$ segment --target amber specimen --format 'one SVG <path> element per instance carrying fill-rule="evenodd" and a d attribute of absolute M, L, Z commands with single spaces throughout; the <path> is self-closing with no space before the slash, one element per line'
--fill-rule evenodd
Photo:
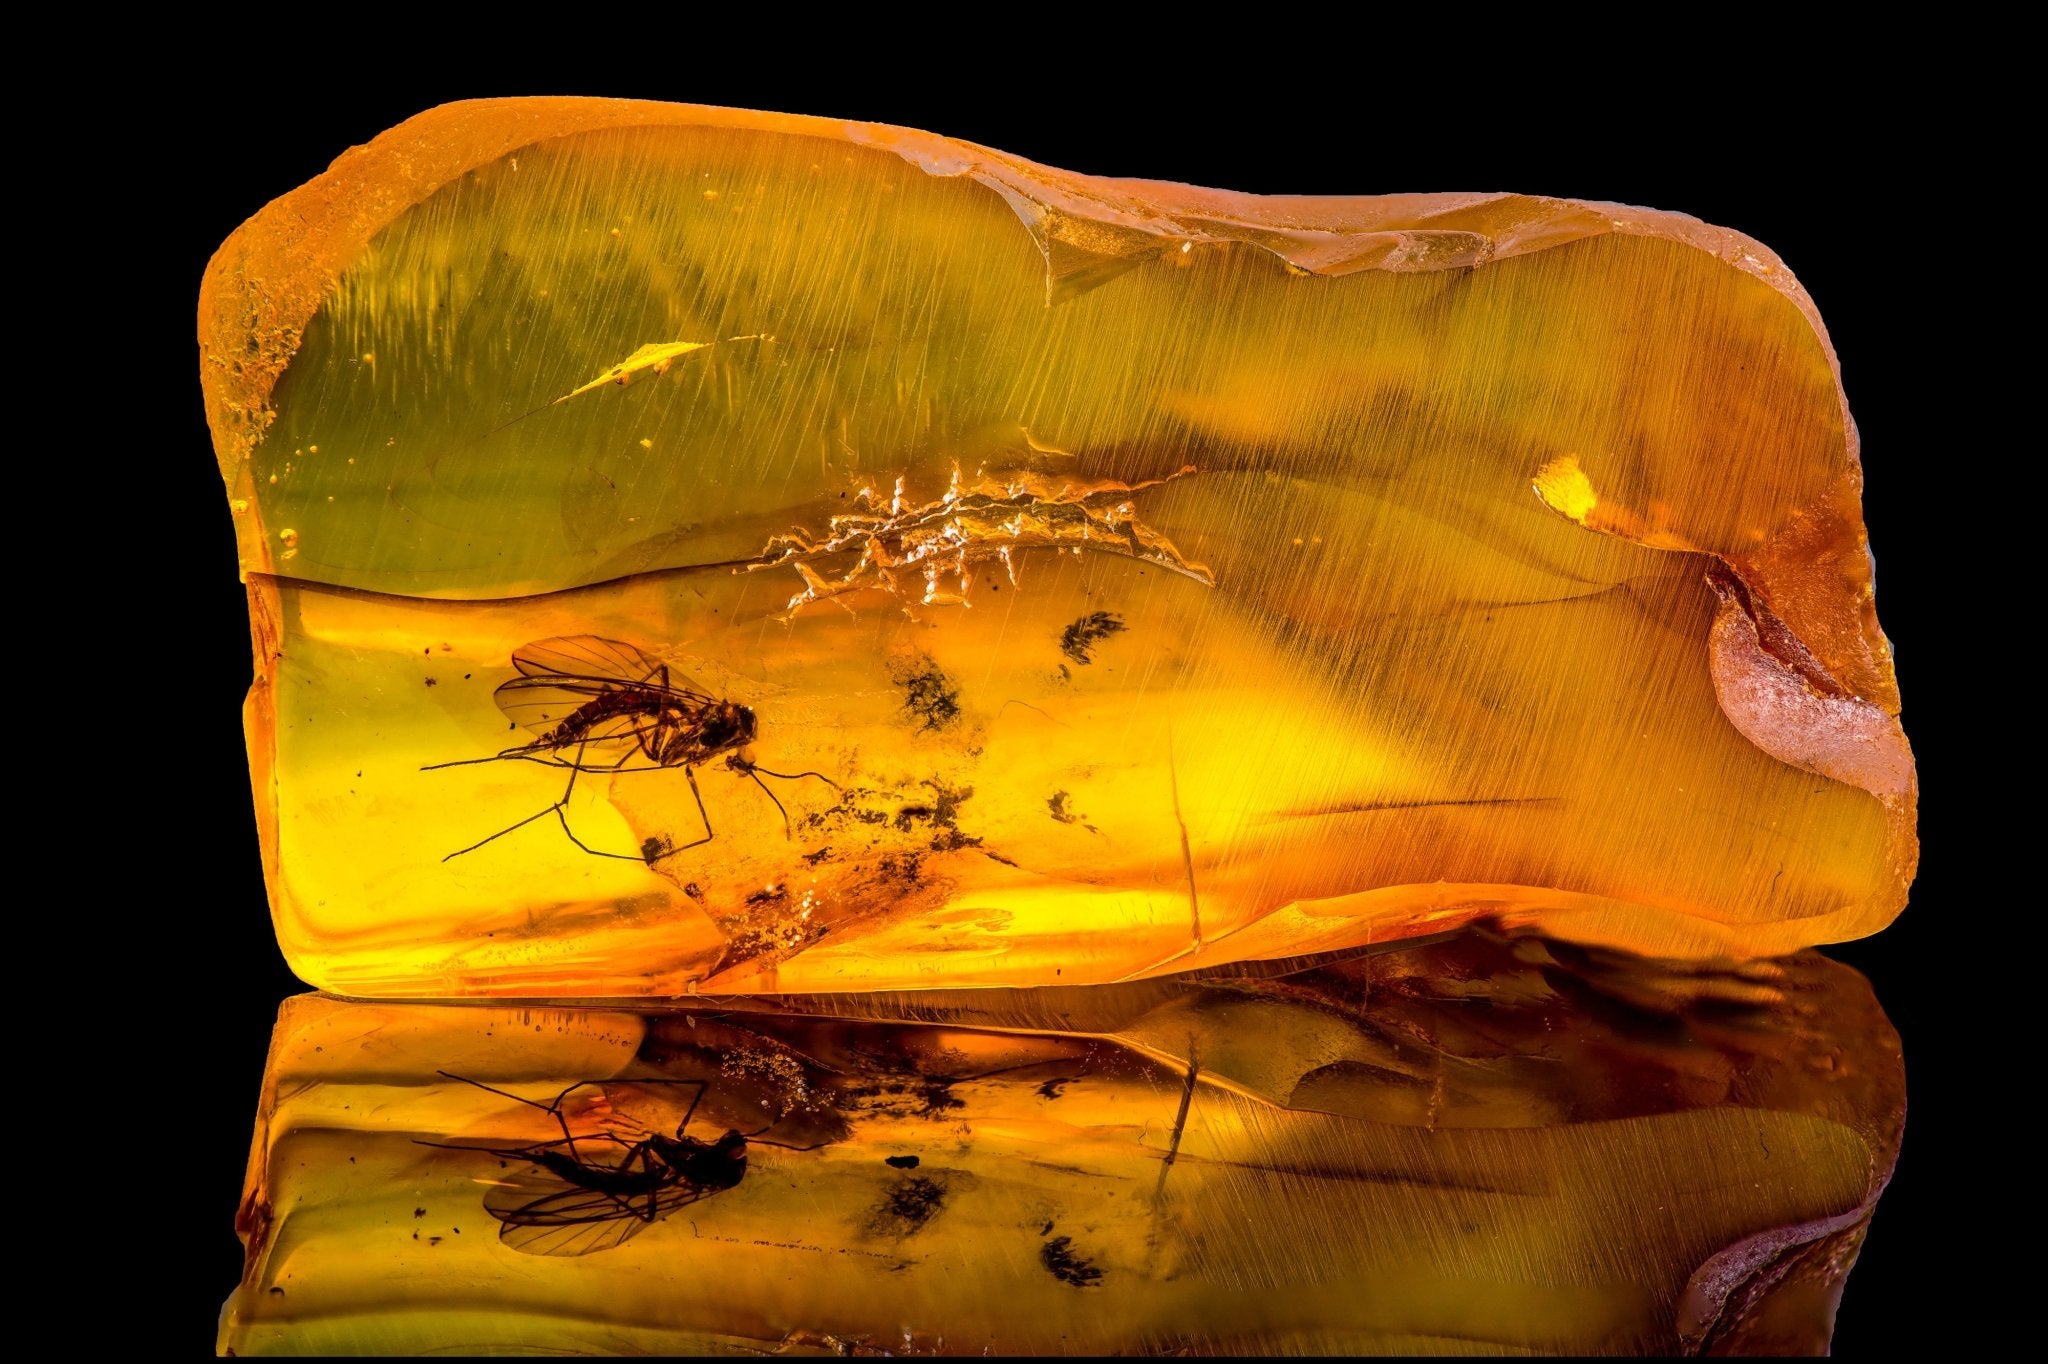
<path fill-rule="evenodd" d="M 1483 917 L 1657 955 L 1748 958 L 1876 931 L 1901 907 L 1914 862 L 1914 778 L 1886 644 L 1873 616 L 1855 440 L 1824 332 L 1800 286 L 1766 249 L 1736 234 L 1650 210 L 1493 194 L 1289 200 L 1074 176 L 924 133 L 733 111 L 584 99 L 448 105 L 387 134 L 245 224 L 210 267 L 200 315 L 208 406 L 239 530 L 258 647 L 247 729 L 278 938 L 304 979 L 351 995 L 616 995 L 1104 981 L 1395 940 Z"/>
<path fill-rule="evenodd" d="M 1469 935 L 1273 978 L 1166 979 L 1112 986 L 723 1000 L 666 1012 L 287 1001 L 274 1037 L 241 1223 L 249 1267 L 224 1316 L 220 1344 L 237 1352 L 745 1351 L 1074 1352 L 1801 1352 L 1824 1350 L 1836 1300 L 1896 1151 L 1904 1100 L 1897 1039 L 1859 975 L 1810 953 L 1729 973 L 1635 961 L 1611 953 Z"/>

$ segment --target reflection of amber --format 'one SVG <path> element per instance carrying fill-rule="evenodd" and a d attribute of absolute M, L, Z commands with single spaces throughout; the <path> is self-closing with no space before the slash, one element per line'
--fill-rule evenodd
<path fill-rule="evenodd" d="M 1808 954 L 1726 975 L 1524 940 L 1468 936 L 1274 978 L 1172 979 L 1079 989 L 744 999 L 664 1013 L 289 1001 L 274 1038 L 243 1219 L 249 1273 L 224 1317 L 221 1343 L 237 1352 L 876 1349 L 956 1352 L 1275 1351 L 1815 1352 L 1826 1344 L 1835 1299 L 1895 1154 L 1903 1103 L 1897 1039 L 1856 973 Z M 705 1152 L 731 1130 L 752 1138 L 715 1187 L 668 1178 L 659 1197 L 594 1198 L 558 1173 L 567 1131 L 584 1169 L 606 1172 L 650 1137 Z M 519 1225 L 568 1206 L 562 1234 L 536 1239 Z"/>
<path fill-rule="evenodd" d="M 1914 774 L 1871 601 L 1853 441 L 1826 342 L 1798 284 L 1754 242 L 1659 213 L 1501 196 L 1292 201 L 1085 180 L 921 134 L 768 116 L 589 100 L 461 105 L 422 116 L 259 215 L 221 250 L 201 300 L 207 395 L 240 535 L 259 647 L 248 733 L 280 942 L 306 980 L 353 995 L 612 995 L 1098 982 L 1396 940 L 1483 917 L 1673 957 L 1752 957 L 1875 931 L 1898 911 L 1914 864 Z M 523 759 L 423 771 L 533 741 L 493 700 L 521 646 L 581 634 L 625 642 L 759 721 L 746 751 L 604 771 L 564 746 L 568 770 Z"/>

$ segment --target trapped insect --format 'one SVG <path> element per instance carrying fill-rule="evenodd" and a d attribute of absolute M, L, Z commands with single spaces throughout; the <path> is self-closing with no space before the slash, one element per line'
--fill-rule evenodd
<path fill-rule="evenodd" d="M 563 1136 L 523 1146 L 502 1147 L 423 1141 L 417 1143 L 441 1149 L 476 1152 L 529 1166 L 485 1180 L 484 1209 L 500 1223 L 500 1239 L 513 1248 L 533 1255 L 576 1256 L 613 1248 L 680 1208 L 739 1185 L 747 1174 L 749 1136 L 730 1129 L 711 1141 L 689 1136 L 686 1130 L 705 1092 L 704 1080 L 577 1081 L 543 1104 L 443 1070 L 442 1076 L 540 1110 L 554 1118 Z M 579 1090 L 592 1089 L 608 1104 L 615 1089 L 652 1090 L 691 1087 L 693 1094 L 672 1135 L 650 1130 L 630 1141 L 613 1129 L 578 1135 L 571 1130 L 564 1106 Z"/>
<path fill-rule="evenodd" d="M 788 811 L 760 779 L 764 775 L 789 780 L 810 776 L 837 787 L 819 772 L 785 774 L 758 767 L 744 751 L 759 731 L 756 713 L 745 705 L 712 697 L 634 644 L 584 634 L 537 641 L 513 651 L 512 662 L 520 675 L 498 686 L 493 699 L 514 724 L 539 737 L 489 756 L 429 765 L 425 771 L 496 761 L 525 761 L 569 770 L 562 796 L 546 808 L 446 856 L 443 861 L 467 854 L 553 813 L 571 842 L 590 855 L 651 863 L 715 838 L 694 774 L 695 768 L 724 753 L 727 767 L 754 780 L 782 814 L 788 834 Z M 651 838 L 638 854 L 608 852 L 586 845 L 568 824 L 567 808 L 579 774 L 678 768 L 686 775 L 704 830 L 704 836 L 682 845 Z"/>

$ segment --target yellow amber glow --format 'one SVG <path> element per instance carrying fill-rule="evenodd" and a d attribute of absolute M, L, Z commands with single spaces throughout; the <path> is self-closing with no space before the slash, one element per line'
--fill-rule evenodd
<path fill-rule="evenodd" d="M 1545 464 L 1535 477 L 1534 488 L 1545 503 L 1560 513 L 1584 525 L 1599 500 L 1574 455 L 1567 454 Z"/>
<path fill-rule="evenodd" d="M 1887 654 L 1870 608 L 1853 445 L 1827 345 L 1798 286 L 1754 242 L 1651 212 L 1504 197 L 1289 202 L 1088 181 L 917 133 L 674 106 L 508 100 L 428 113 L 251 221 L 216 258 L 202 307 L 209 398 L 242 544 L 259 647 L 248 729 L 279 940 L 306 980 L 355 995 L 606 995 L 1101 981 L 1385 941 L 1484 917 L 1661 954 L 1749 956 L 1872 932 L 1898 911 L 1912 870 L 1914 785 Z M 549 813 L 568 772 L 520 759 L 424 770 L 535 742 L 493 700 L 524 647 L 579 635 L 620 642 L 759 722 L 753 742 L 577 780 L 564 830 Z"/>

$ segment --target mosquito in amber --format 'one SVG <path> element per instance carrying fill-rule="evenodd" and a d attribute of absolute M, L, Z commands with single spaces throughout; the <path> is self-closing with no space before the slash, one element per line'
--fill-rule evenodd
<path fill-rule="evenodd" d="M 518 676 L 497 687 L 493 699 L 514 725 L 539 737 L 486 757 L 429 765 L 425 770 L 501 761 L 528 761 L 569 771 L 562 796 L 549 806 L 441 859 L 445 861 L 473 852 L 552 813 L 574 846 L 591 855 L 652 863 L 715 838 L 694 774 L 697 767 L 723 754 L 729 768 L 754 780 L 781 812 L 788 836 L 788 812 L 760 778 L 765 775 L 787 780 L 814 777 L 838 788 L 819 772 L 781 773 L 758 767 L 745 752 L 759 730 L 755 712 L 745 705 L 714 698 L 632 643 L 585 635 L 552 638 L 524 645 L 511 655 Z M 637 854 L 607 852 L 587 845 L 570 826 L 566 811 L 579 775 L 679 768 L 687 778 L 705 833 L 685 845 L 651 837 Z"/>
<path fill-rule="evenodd" d="M 493 1155 L 503 1162 L 524 1162 L 529 1168 L 485 1181 L 484 1209 L 500 1223 L 500 1239 L 513 1248 L 530 1254 L 572 1256 L 613 1248 L 680 1208 L 739 1185 L 747 1174 L 748 1142 L 762 1140 L 730 1129 L 711 1141 L 689 1136 L 685 1131 L 705 1094 L 703 1080 L 578 1081 L 544 1104 L 443 1070 L 442 1076 L 541 1110 L 555 1119 L 561 1138 L 511 1148 L 422 1141 L 421 1145 Z M 602 1106 L 610 1110 L 615 1089 L 650 1091 L 663 1087 L 695 1089 L 672 1135 L 640 1128 L 636 1140 L 610 1129 L 580 1136 L 573 1133 L 563 1107 L 579 1090 L 594 1089 Z M 764 1144 L 795 1150 L 816 1149 L 763 1140 Z"/>

